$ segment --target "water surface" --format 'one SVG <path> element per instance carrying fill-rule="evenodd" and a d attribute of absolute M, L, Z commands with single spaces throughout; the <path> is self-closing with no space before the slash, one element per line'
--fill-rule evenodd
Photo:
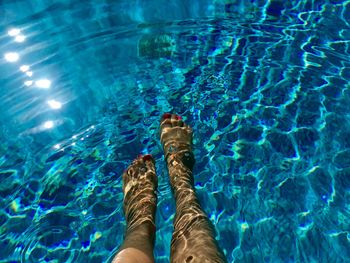
<path fill-rule="evenodd" d="M 113 255 L 122 241 L 125 224 L 122 209 L 121 173 L 139 153 L 151 153 L 156 157 L 159 181 L 156 254 L 157 262 L 168 262 L 174 207 L 158 133 L 159 120 L 163 112 L 177 112 L 193 127 L 196 164 L 194 171 L 197 191 L 204 210 L 216 227 L 219 243 L 230 262 L 350 262 L 349 206 L 350 196 L 350 105 L 349 82 L 350 75 L 349 26 L 350 3 L 346 1 L 217 1 L 196 1 L 190 4 L 186 1 L 122 1 L 112 4 L 108 1 L 57 1 L 3 1 L 0 5 L 0 70 L 1 74 L 0 157 L 0 262 L 105 262 Z"/>

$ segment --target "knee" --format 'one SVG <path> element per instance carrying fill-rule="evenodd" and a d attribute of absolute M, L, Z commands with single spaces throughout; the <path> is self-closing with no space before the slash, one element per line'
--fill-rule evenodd
<path fill-rule="evenodd" d="M 146 263 L 154 263 L 154 260 L 152 259 L 147 255 L 145 253 L 138 249 L 132 248 L 126 248 L 122 250 L 114 257 L 112 263 L 141 263 L 139 262 Z"/>

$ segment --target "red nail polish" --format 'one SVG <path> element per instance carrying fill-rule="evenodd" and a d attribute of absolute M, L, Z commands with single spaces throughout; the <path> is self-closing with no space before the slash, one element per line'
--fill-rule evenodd
<path fill-rule="evenodd" d="M 182 117 L 178 115 L 177 115 L 174 117 L 178 120 L 182 120 Z"/>
<path fill-rule="evenodd" d="M 164 115 L 163 113 L 162 120 L 171 118 L 171 114 L 169 113 L 165 113 Z"/>
<path fill-rule="evenodd" d="M 144 161 L 152 160 L 153 159 L 151 154 L 146 154 L 148 155 L 144 155 L 143 158 Z"/>

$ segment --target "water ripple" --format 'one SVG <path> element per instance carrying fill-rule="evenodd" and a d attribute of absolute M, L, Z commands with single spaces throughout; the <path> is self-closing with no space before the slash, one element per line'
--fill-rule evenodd
<path fill-rule="evenodd" d="M 349 261 L 348 249 L 349 179 L 350 120 L 348 116 L 350 96 L 348 89 L 349 69 L 349 3 L 345 1 L 247 1 L 239 5 L 222 1 L 204 1 L 199 4 L 184 5 L 176 1 L 162 5 L 149 2 L 87 3 L 70 2 L 47 4 L 41 1 L 34 5 L 27 1 L 0 4 L 4 11 L 1 20 L 0 50 L 4 53 L 0 62 L 2 77 L 0 143 L 0 225 L 0 247 L 5 261 L 40 262 L 102 262 L 111 257 L 122 240 L 125 223 L 122 205 L 122 173 L 138 154 L 152 153 L 157 160 L 158 188 L 157 233 L 156 254 L 162 262 L 170 253 L 171 226 L 175 210 L 159 139 L 159 120 L 162 112 L 177 112 L 193 127 L 196 162 L 194 173 L 199 199 L 217 230 L 220 244 L 230 261 L 249 262 L 254 261 L 315 262 L 321 259 L 337 258 L 341 261 Z M 6 32 L 15 26 L 20 31 Z"/>

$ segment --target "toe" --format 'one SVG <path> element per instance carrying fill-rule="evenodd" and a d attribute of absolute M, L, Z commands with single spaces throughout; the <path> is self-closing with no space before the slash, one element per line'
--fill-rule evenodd
<path fill-rule="evenodd" d="M 171 117 L 172 120 L 182 120 L 182 117 L 181 116 L 176 114 L 172 114 Z"/>
<path fill-rule="evenodd" d="M 138 180 L 141 176 L 146 174 L 146 173 L 150 171 L 154 172 L 149 174 L 155 174 L 155 161 L 151 154 L 147 154 L 145 155 L 138 155 L 138 156 L 129 166 L 123 173 L 122 177 L 123 179 L 123 190 L 128 183 L 133 180 Z"/>
<path fill-rule="evenodd" d="M 171 119 L 171 115 L 172 116 L 170 113 L 164 113 L 161 119 L 161 122 L 166 119 Z"/>
<path fill-rule="evenodd" d="M 144 162 L 150 161 L 154 163 L 154 159 L 151 154 L 147 154 L 142 157 L 142 158 Z"/>
<path fill-rule="evenodd" d="M 183 123 L 182 117 L 176 114 L 165 113 L 162 117 L 161 120 L 160 128 L 161 130 L 165 128 L 179 127 L 183 127 L 184 125 L 184 121 Z"/>
<path fill-rule="evenodd" d="M 172 126 L 172 122 L 171 118 L 167 118 L 163 119 L 162 117 L 161 122 L 160 129 L 163 130 L 161 129 L 167 128 L 171 128 Z"/>
<path fill-rule="evenodd" d="M 137 171 L 136 174 L 137 174 L 136 176 L 144 174 L 154 166 L 154 161 L 153 157 L 149 154 L 145 154 L 147 155 L 138 155 L 138 156 L 134 161 L 134 167 L 135 167 Z"/>
<path fill-rule="evenodd" d="M 182 117 L 176 114 L 172 114 L 171 120 L 173 128 L 174 127 L 183 127 L 184 125 L 184 121 L 183 123 Z"/>
<path fill-rule="evenodd" d="M 146 154 L 148 155 L 144 155 L 142 158 L 142 162 L 143 160 L 144 164 L 147 168 L 147 170 L 154 170 L 155 168 L 155 161 L 152 155 L 150 154 Z"/>

